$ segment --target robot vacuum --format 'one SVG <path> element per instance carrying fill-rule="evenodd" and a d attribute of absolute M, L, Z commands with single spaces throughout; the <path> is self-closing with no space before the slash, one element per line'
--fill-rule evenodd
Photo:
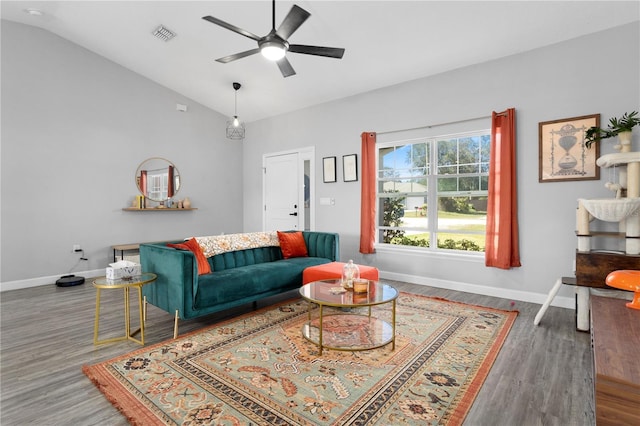
<path fill-rule="evenodd" d="M 65 275 L 56 281 L 56 285 L 60 287 L 67 287 L 79 285 L 84 283 L 85 279 L 84 277 L 77 277 L 74 275 Z"/>

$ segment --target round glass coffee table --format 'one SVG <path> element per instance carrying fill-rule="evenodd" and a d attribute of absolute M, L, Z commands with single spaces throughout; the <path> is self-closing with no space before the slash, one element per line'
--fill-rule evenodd
<path fill-rule="evenodd" d="M 142 275 L 125 278 L 115 279 L 111 279 L 104 277 L 100 277 L 93 280 L 93 286 L 97 289 L 96 298 L 96 307 L 94 325 L 94 345 L 124 340 L 131 340 L 144 346 L 144 322 L 146 319 L 142 295 L 142 286 L 156 280 L 157 276 L 153 273 L 142 273 Z M 124 289 L 124 305 L 125 327 L 125 335 L 123 336 L 100 340 L 98 339 L 99 329 L 100 305 L 100 297 L 102 289 Z M 140 328 L 132 332 L 130 321 L 130 301 L 129 290 L 136 287 L 138 295 L 138 303 Z M 140 339 L 133 338 L 139 331 Z"/>
<path fill-rule="evenodd" d="M 395 330 L 397 290 L 391 286 L 377 281 L 369 281 L 367 293 L 356 293 L 342 289 L 340 279 L 315 281 L 302 286 L 299 291 L 302 298 L 309 302 L 308 321 L 302 326 L 302 333 L 305 338 L 319 347 L 319 355 L 322 355 L 323 348 L 347 351 L 362 351 L 381 347 L 391 343 L 395 351 Z M 372 315 L 372 307 L 391 303 L 391 312 L 385 315 L 389 318 L 381 319 L 382 310 L 374 309 Z M 313 304 L 318 305 L 319 316 L 312 319 L 312 308 Z M 361 308 L 367 308 L 364 315 Z M 324 308 L 332 308 L 326 312 Z"/>

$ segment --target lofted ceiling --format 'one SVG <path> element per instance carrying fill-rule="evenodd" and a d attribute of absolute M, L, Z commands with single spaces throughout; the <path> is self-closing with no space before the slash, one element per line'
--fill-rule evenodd
<path fill-rule="evenodd" d="M 268 61 L 258 54 L 226 64 L 215 62 L 216 58 L 255 48 L 255 41 L 200 19 L 208 14 L 262 37 L 271 29 L 271 1 L 3 1 L 1 5 L 1 18 L 39 27 L 54 33 L 225 115 L 234 115 L 234 80 L 243 85 L 238 92 L 238 113 L 242 119 L 249 122 L 419 78 L 518 53 L 640 20 L 640 3 L 636 1 L 305 1 L 276 1 L 276 28 L 294 3 L 311 13 L 311 17 L 288 39 L 292 43 L 346 48 L 346 52 L 342 60 L 290 53 L 286 56 L 298 74 L 284 79 L 276 64 Z M 158 40 L 151 34 L 161 24 L 178 34 L 168 42 Z M 29 8 L 41 10 L 42 16 L 30 15 L 24 11 Z"/>

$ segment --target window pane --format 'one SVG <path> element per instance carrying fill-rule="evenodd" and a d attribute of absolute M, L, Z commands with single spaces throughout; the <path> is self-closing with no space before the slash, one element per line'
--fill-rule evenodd
<path fill-rule="evenodd" d="M 446 178 L 438 178 L 438 186 L 437 188 L 438 192 L 453 192 L 458 190 L 458 178 L 456 177 L 448 177 Z"/>
<path fill-rule="evenodd" d="M 414 168 L 421 171 L 420 175 L 425 176 L 429 174 L 429 165 L 429 143 L 417 143 L 412 145 L 411 158 L 411 162 Z"/>
<path fill-rule="evenodd" d="M 458 161 L 457 157 L 457 141 L 454 139 L 450 140 L 442 140 L 437 142 L 438 162 L 437 167 L 437 174 L 454 174 L 458 173 L 457 168 Z"/>
<path fill-rule="evenodd" d="M 388 179 L 379 181 L 378 192 L 387 193 L 393 192 L 406 193 L 427 193 L 427 182 L 425 178 L 420 178 L 416 179 Z"/>
<path fill-rule="evenodd" d="M 441 248 L 461 250 L 484 251 L 485 243 L 486 222 L 487 196 L 480 196 L 478 197 L 439 197 L 438 226 L 438 246 Z"/>
<path fill-rule="evenodd" d="M 480 182 L 479 177 L 461 177 L 459 180 L 459 190 L 462 191 L 475 191 L 480 189 Z"/>

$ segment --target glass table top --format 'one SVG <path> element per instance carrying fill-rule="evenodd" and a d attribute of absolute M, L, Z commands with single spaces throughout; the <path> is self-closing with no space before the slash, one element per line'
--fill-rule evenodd
<path fill-rule="evenodd" d="M 299 291 L 300 295 L 306 300 L 328 306 L 345 307 L 371 306 L 390 302 L 398 297 L 398 291 L 393 287 L 387 284 L 377 281 L 369 280 L 368 292 L 362 293 L 355 293 L 351 290 L 343 290 L 340 279 L 331 279 L 312 282 L 302 286 Z"/>
<path fill-rule="evenodd" d="M 149 283 L 153 281 L 157 278 L 156 274 L 152 273 L 142 273 L 141 275 L 124 278 L 115 279 L 111 279 L 106 277 L 101 277 L 93 279 L 93 285 L 97 287 L 106 288 L 119 288 L 123 287 L 139 285 L 143 285 Z"/>

